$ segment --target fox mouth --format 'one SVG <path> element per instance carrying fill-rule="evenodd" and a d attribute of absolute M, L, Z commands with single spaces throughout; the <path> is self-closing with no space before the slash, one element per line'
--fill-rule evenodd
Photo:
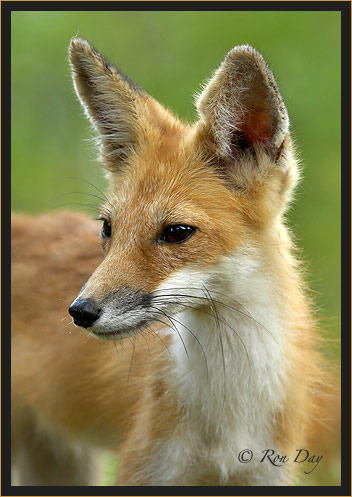
<path fill-rule="evenodd" d="M 88 333 L 92 335 L 97 338 L 105 340 L 120 340 L 137 334 L 141 332 L 156 322 L 152 319 L 144 319 L 134 326 L 121 326 L 115 329 L 108 329 L 111 327 L 107 327 L 101 326 L 93 326 L 86 329 Z"/>
<path fill-rule="evenodd" d="M 121 339 L 139 332 L 152 324 L 157 318 L 151 310 L 151 299 L 150 295 L 134 289 L 125 288 L 117 292 L 109 295 L 99 302 L 91 297 L 86 298 L 82 296 L 83 291 L 70 306 L 69 312 L 73 319 L 74 324 L 87 330 L 87 332 L 101 339 L 112 340 Z"/>
<path fill-rule="evenodd" d="M 198 309 L 205 300 L 208 304 L 208 299 L 199 295 L 200 289 L 194 287 L 195 292 L 188 290 L 185 295 L 183 291 L 178 292 L 173 288 L 167 291 L 146 293 L 140 290 L 124 288 L 107 296 L 99 302 L 90 297 L 86 298 L 82 297 L 84 290 L 70 306 L 69 311 L 75 325 L 83 328 L 91 335 L 102 340 L 121 340 L 139 333 L 154 325 L 157 331 L 161 328 L 174 328 L 175 315 L 186 308 Z"/>

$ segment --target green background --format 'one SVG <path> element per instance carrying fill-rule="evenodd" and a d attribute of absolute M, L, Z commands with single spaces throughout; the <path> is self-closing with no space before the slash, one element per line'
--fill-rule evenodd
<path fill-rule="evenodd" d="M 111 62 L 162 103 L 182 117 L 191 120 L 196 118 L 193 102 L 195 93 L 217 67 L 228 50 L 238 44 L 249 43 L 264 55 L 276 77 L 290 116 L 292 132 L 303 169 L 303 178 L 288 217 L 307 268 L 307 275 L 323 326 L 333 341 L 331 349 L 336 360 L 339 356 L 340 298 L 340 12 L 46 12 L 12 12 L 12 206 L 14 210 L 34 213 L 59 208 L 83 209 L 89 212 L 97 206 L 96 191 L 86 180 L 103 190 L 104 180 L 92 143 L 88 140 L 93 134 L 74 94 L 69 70 L 67 50 L 70 38 L 77 35 L 86 38 Z"/>

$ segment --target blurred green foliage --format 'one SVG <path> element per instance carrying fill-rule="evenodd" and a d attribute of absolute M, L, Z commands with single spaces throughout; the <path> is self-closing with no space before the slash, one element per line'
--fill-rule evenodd
<path fill-rule="evenodd" d="M 194 94 L 217 67 L 228 50 L 237 44 L 250 43 L 264 55 L 276 77 L 289 112 L 292 130 L 303 169 L 303 180 L 298 188 L 295 202 L 289 214 L 289 221 L 308 268 L 307 274 L 324 326 L 330 336 L 337 341 L 340 327 L 340 12 L 334 12 L 106 12 L 12 12 L 12 208 L 18 211 L 37 212 L 61 207 L 90 210 L 92 203 L 98 205 L 95 188 L 81 180 L 86 180 L 100 188 L 104 188 L 104 180 L 100 167 L 95 162 L 95 149 L 86 141 L 92 133 L 73 91 L 67 53 L 70 38 L 76 35 L 86 38 L 110 61 L 162 103 L 186 119 L 194 120 L 196 116 L 193 104 Z M 338 358 L 339 348 L 337 343 L 333 354 Z"/>

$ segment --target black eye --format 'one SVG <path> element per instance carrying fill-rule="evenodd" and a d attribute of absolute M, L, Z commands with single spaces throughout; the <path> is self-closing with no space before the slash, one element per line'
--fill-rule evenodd
<path fill-rule="evenodd" d="M 101 231 L 101 233 L 103 238 L 107 238 L 111 237 L 111 225 L 108 221 L 104 219 L 103 225 Z"/>
<path fill-rule="evenodd" d="M 196 230 L 196 228 L 191 226 L 183 225 L 168 225 L 164 230 L 159 239 L 159 240 L 164 241 L 170 243 L 180 243 L 189 239 Z"/>

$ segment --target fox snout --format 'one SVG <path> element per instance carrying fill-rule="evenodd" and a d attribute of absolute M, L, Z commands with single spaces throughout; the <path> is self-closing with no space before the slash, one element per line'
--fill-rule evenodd
<path fill-rule="evenodd" d="M 132 333 L 140 331 L 153 320 L 151 309 L 151 305 L 152 299 L 150 294 L 137 290 L 128 288 L 124 288 L 108 295 L 99 301 L 91 297 L 84 297 L 79 295 L 69 308 L 69 314 L 72 316 L 74 324 L 87 329 L 95 335 L 101 338 L 114 339 L 122 338 Z"/>

